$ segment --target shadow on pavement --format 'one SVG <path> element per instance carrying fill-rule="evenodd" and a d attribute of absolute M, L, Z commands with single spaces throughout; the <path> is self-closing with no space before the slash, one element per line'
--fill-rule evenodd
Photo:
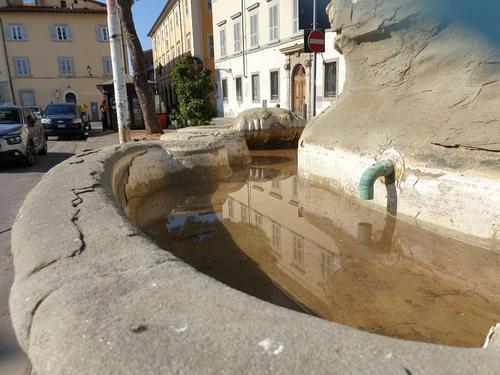
<path fill-rule="evenodd" d="M 45 173 L 58 164 L 69 158 L 73 156 L 73 153 L 68 153 L 50 152 L 46 155 L 42 156 L 38 156 L 36 164 L 34 166 L 28 167 L 22 165 L 22 162 L 18 162 L 0 163 L 0 173 Z"/>

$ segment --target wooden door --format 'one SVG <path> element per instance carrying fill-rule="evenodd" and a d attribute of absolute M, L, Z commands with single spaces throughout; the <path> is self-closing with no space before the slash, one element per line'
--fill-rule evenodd
<path fill-rule="evenodd" d="M 293 111 L 296 112 L 302 113 L 303 107 L 306 97 L 305 98 L 306 90 L 306 76 L 304 67 L 302 65 L 298 65 L 294 70 L 292 79 L 293 83 Z"/>

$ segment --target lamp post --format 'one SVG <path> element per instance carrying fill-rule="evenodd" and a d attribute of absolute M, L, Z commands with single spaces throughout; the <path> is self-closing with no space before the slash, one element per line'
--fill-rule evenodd
<path fill-rule="evenodd" d="M 121 30 L 118 17 L 118 13 L 116 0 L 107 0 L 108 24 L 111 54 L 115 101 L 117 115 L 119 139 L 120 143 L 126 143 L 130 139 L 128 134 L 130 127 L 130 121 L 126 87 L 124 79 L 123 63 L 121 53 Z"/>

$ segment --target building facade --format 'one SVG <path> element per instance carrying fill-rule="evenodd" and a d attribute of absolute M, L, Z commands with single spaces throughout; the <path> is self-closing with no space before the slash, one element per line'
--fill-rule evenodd
<path fill-rule="evenodd" d="M 299 9 L 298 0 L 246 0 L 242 1 L 226 0 L 213 0 L 213 9 L 215 50 L 215 66 L 217 86 L 216 100 L 219 114 L 228 117 L 233 117 L 244 110 L 257 107 L 270 107 L 278 106 L 311 116 L 312 106 L 312 68 L 313 54 L 304 52 L 304 31 L 299 29 Z M 345 78 L 345 65 L 343 57 L 334 48 L 335 32 L 326 30 L 326 52 L 317 55 L 317 113 L 329 107 L 341 93 Z"/>
<path fill-rule="evenodd" d="M 183 54 L 190 53 L 202 62 L 204 67 L 212 71 L 211 79 L 215 84 L 212 18 L 212 0 L 169 0 L 167 4 L 151 29 L 148 35 L 152 40 L 154 67 L 158 90 L 157 112 L 168 112 L 177 106 L 177 99 L 173 88 L 172 75 L 174 65 Z"/>
<path fill-rule="evenodd" d="M 46 0 L 0 0 L 1 41 L 0 56 L 0 104 L 11 103 L 22 105 L 35 105 L 44 108 L 51 102 L 73 102 L 87 105 L 90 117 L 95 120 L 99 118 L 99 103 L 103 98 L 95 86 L 113 77 L 112 73 L 108 31 L 106 5 L 95 0 L 70 0 L 66 1 Z"/>

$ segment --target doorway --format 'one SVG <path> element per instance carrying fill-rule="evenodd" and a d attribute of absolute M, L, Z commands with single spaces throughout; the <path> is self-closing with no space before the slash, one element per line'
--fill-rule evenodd
<path fill-rule="evenodd" d="M 292 86 L 293 106 L 292 110 L 294 112 L 303 113 L 303 106 L 305 102 L 306 98 L 306 75 L 305 68 L 299 64 L 294 69 L 292 75 Z"/>
<path fill-rule="evenodd" d="M 69 93 L 66 93 L 65 98 L 66 103 L 70 103 L 75 104 L 77 103 L 77 99 L 75 94 L 71 92 L 67 92 Z"/>

